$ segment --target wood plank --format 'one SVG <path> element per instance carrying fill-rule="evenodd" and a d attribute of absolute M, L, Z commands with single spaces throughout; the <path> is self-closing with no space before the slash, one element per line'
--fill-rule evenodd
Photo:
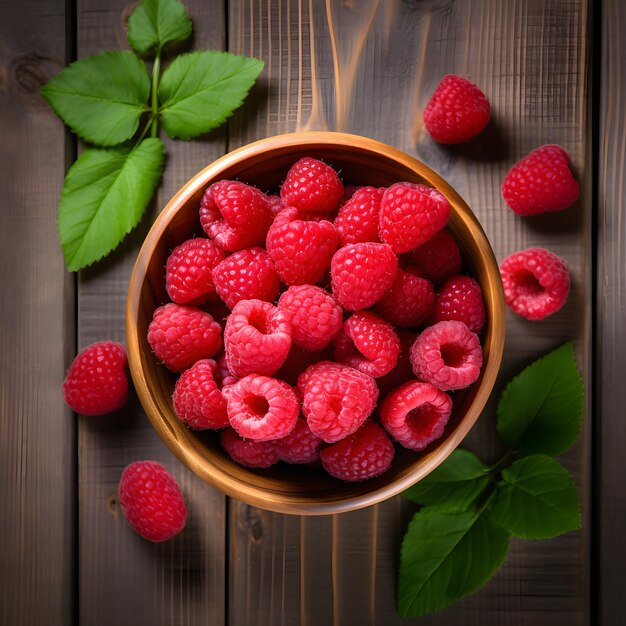
<path fill-rule="evenodd" d="M 83 626 L 101 624 L 215 624 L 224 622 L 225 556 L 225 497 L 196 477 L 171 455 L 150 425 L 137 399 L 133 398 L 122 412 L 114 417 L 81 420 L 79 427 L 80 551 L 80 621 Z M 151 209 L 139 226 L 109 258 L 80 274 L 78 300 L 78 337 L 80 346 L 105 338 L 124 341 L 126 293 L 133 264 L 141 243 L 155 216 L 177 189 L 195 173 L 225 151 L 224 133 L 218 132 L 195 142 L 166 142 L 167 162 L 161 188 Z M 116 500 L 117 486 L 122 470 L 129 462 L 150 458 L 163 463 L 177 478 L 185 494 L 189 509 L 188 527 L 176 539 L 162 544 L 150 544 L 131 531 L 121 515 Z M 104 5 L 96 0 L 79 0 L 78 5 L 78 56 L 83 57 L 105 49 L 128 48 L 124 23 L 132 7 L 124 0 L 115 0 Z M 194 22 L 194 47 L 223 49 L 225 20 L 221 4 L 187 0 L 185 4 Z"/>
<path fill-rule="evenodd" d="M 2 498 L 0 525 L 3 546 L 0 557 L 0 623 L 18 625 L 45 623 L 58 626 L 73 623 L 75 594 L 74 544 L 76 479 L 74 463 L 76 428 L 72 412 L 63 402 L 61 386 L 74 349 L 74 280 L 64 272 L 62 256 L 56 233 L 56 208 L 67 161 L 74 145 L 38 91 L 67 61 L 65 1 L 3 3 L 0 30 L 0 200 L 4 221 L 0 233 L 0 345 L 0 491 Z"/>
<path fill-rule="evenodd" d="M 568 305 L 557 315 L 536 325 L 509 315 L 506 354 L 498 387 L 534 358 L 572 337 L 587 385 L 591 379 L 590 344 L 591 259 L 589 106 L 587 101 L 589 64 L 588 3 L 582 0 L 484 0 L 411 3 L 401 2 L 319 3 L 303 0 L 270 0 L 260 3 L 231 0 L 229 15 L 229 50 L 265 58 L 266 68 L 255 93 L 230 124 L 229 149 L 270 134 L 294 130 L 331 129 L 352 132 L 383 140 L 424 160 L 452 183 L 478 214 L 500 260 L 512 251 L 535 245 L 546 246 L 563 257 L 570 265 L 574 286 Z M 275 565 L 300 560 L 300 620 L 292 597 L 282 593 L 279 601 L 290 605 L 288 623 L 322 623 L 399 624 L 394 597 L 398 545 L 408 516 L 406 503 L 399 498 L 364 511 L 314 521 L 251 510 L 234 503 L 230 507 L 231 556 L 236 553 L 240 564 L 242 546 L 254 546 L 254 567 L 273 577 L 263 585 L 275 589 L 290 589 L 292 573 Z M 496 578 L 479 592 L 420 624 L 573 624 L 586 622 L 588 614 L 589 431 L 586 427 L 580 443 L 563 458 L 582 491 L 585 530 L 540 544 L 514 540 L 509 559 Z M 565 214 L 521 220 L 506 209 L 499 195 L 499 184 L 511 164 L 537 145 L 553 142 L 562 144 L 569 152 L 583 189 L 582 200 Z M 435 145 L 424 132 L 420 115 L 439 78 L 448 72 L 462 73 L 482 87 L 493 105 L 494 121 L 478 143 L 449 148 Z M 246 594 L 251 560 L 246 568 L 231 566 L 229 614 L 231 624 L 271 624 L 255 597 Z M 494 432 L 493 402 L 466 442 L 488 462 L 500 456 L 500 445 Z M 272 530 L 279 528 L 290 540 L 277 546 Z M 254 530 L 240 520 L 243 515 L 257 519 Z M 301 533 L 301 526 L 315 524 L 316 533 Z M 316 602 L 306 601 L 312 592 Z"/>

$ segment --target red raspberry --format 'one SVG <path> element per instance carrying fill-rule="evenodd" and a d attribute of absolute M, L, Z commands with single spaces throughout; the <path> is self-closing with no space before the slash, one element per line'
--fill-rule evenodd
<path fill-rule="evenodd" d="M 230 456 L 233 460 L 241 465 L 252 468 L 266 468 L 277 463 L 279 459 L 274 441 L 262 442 L 242 439 L 233 428 L 228 428 L 221 432 L 220 438 L 220 442 L 223 448 Z"/>
<path fill-rule="evenodd" d="M 310 430 L 306 422 L 302 419 L 298 419 L 294 428 L 286 437 L 276 441 L 276 449 L 279 457 L 282 461 L 293 464 L 302 464 L 314 462 L 319 459 L 322 440 L 314 435 Z"/>
<path fill-rule="evenodd" d="M 270 302 L 274 300 L 278 294 L 280 287 L 280 281 L 273 262 L 266 251 L 259 247 L 254 247 L 235 252 L 214 267 L 212 275 L 216 291 L 229 308 L 233 308 L 239 301 L 246 299 L 256 299 Z"/>
<path fill-rule="evenodd" d="M 355 313 L 345 321 L 340 333 L 335 340 L 335 357 L 338 362 L 354 368 L 374 378 L 380 377 L 391 371 L 395 365 L 400 351 L 400 341 L 392 326 L 376 315 L 368 311 L 360 311 Z"/>
<path fill-rule="evenodd" d="M 89 345 L 76 356 L 71 365 L 63 384 L 63 393 L 65 401 L 75 412 L 85 415 L 99 415 L 115 411 L 121 408 L 126 402 L 128 394 L 128 381 L 126 373 L 127 358 L 124 347 L 120 343 L 109 341 L 103 341 Z"/>
<path fill-rule="evenodd" d="M 415 381 L 411 381 L 394 390 L 385 398 L 380 407 L 380 421 L 390 435 L 404 447 L 416 451 L 423 450 L 430 443 L 442 436 L 452 410 L 452 400 L 448 395 L 430 384 Z"/>
<path fill-rule="evenodd" d="M 338 239 L 334 226 L 327 220 L 314 221 L 298 219 L 298 211 L 293 207 L 289 207 L 278 214 L 268 233 L 266 242 L 268 253 L 275 263 L 276 269 L 282 281 L 288 285 L 312 284 L 320 280 L 328 266 L 337 247 Z"/>
<path fill-rule="evenodd" d="M 298 385 L 303 401 L 303 411 L 312 433 L 329 443 L 333 443 L 356 431 L 374 409 L 378 395 L 378 390 L 372 378 L 352 368 L 325 360 L 310 367 L 299 378 Z"/>
<path fill-rule="evenodd" d="M 384 189 L 371 187 L 360 187 L 341 208 L 334 222 L 341 246 L 364 242 L 379 242 L 378 232 L 380 207 Z"/>
<path fill-rule="evenodd" d="M 431 313 L 435 305 L 436 297 L 432 284 L 427 279 L 419 277 L 419 269 L 407 265 L 404 269 L 398 269 L 395 280 L 389 290 L 387 290 L 376 304 L 375 309 L 384 319 L 398 327 L 415 327 L 421 325 Z"/>
<path fill-rule="evenodd" d="M 291 347 L 291 314 L 281 310 L 269 303 L 258 300 L 241 300 L 234 308 L 226 323 L 224 335 L 226 359 L 231 374 L 240 378 L 252 373 L 270 376 L 279 369 L 285 360 Z"/>
<path fill-rule="evenodd" d="M 181 304 L 187 303 L 194 304 L 200 304 L 206 300 L 208 295 L 214 292 L 214 286 L 212 276 L 212 269 L 225 258 L 224 252 L 213 241 L 203 238 L 193 238 L 176 247 L 169 256 L 166 263 L 166 289 L 171 301 Z"/>
<path fill-rule="evenodd" d="M 555 254 L 543 248 L 530 248 L 511 254 L 501 264 L 500 269 L 506 302 L 514 312 L 530 320 L 540 320 L 558 311 L 565 303 L 569 294 L 570 278 L 567 266 L 563 260 Z"/>
<path fill-rule="evenodd" d="M 182 373 L 176 383 L 172 398 L 174 410 L 179 419 L 194 429 L 218 429 L 229 425 L 226 409 L 226 403 L 214 379 L 214 373 L 217 369 L 217 363 L 210 359 L 204 359 L 197 362 L 190 368 Z"/>
<path fill-rule="evenodd" d="M 410 359 L 410 347 L 417 337 L 417 332 L 399 329 L 397 331 L 400 342 L 401 349 L 395 367 L 386 375 L 377 379 L 376 382 L 381 396 L 385 395 L 391 390 L 406 382 L 411 379 L 415 380 Z"/>
<path fill-rule="evenodd" d="M 557 145 L 545 145 L 532 151 L 514 165 L 504 178 L 501 187 L 501 193 L 506 204 L 516 213 L 523 216 L 561 210 L 569 207 L 578 199 L 580 190 L 578 182 L 574 178 L 569 167 L 570 161 L 568 153 L 561 147 Z"/>
<path fill-rule="evenodd" d="M 227 403 L 228 418 L 232 427 L 244 438 L 259 441 L 267 441 L 281 438 L 289 434 L 294 427 L 300 411 L 299 403 L 294 391 L 288 384 L 280 380 L 255 374 L 251 374 L 224 389 L 224 393 Z"/>
<path fill-rule="evenodd" d="M 291 320 L 292 334 L 292 339 L 295 344 L 311 351 L 319 350 L 328 345 L 340 330 L 343 322 L 343 312 L 341 308 L 335 301 L 332 295 L 319 287 L 311 285 L 290 286 L 280 297 L 277 305 L 279 309 L 289 312 L 293 315 Z"/>
<path fill-rule="evenodd" d="M 482 365 L 482 349 L 477 335 L 469 330 L 464 323 L 456 321 L 441 321 L 425 329 L 418 337 L 411 348 L 410 357 L 414 373 L 419 380 L 429 383 L 443 391 L 447 391 L 465 388 L 477 380 L 480 374 L 480 369 Z"/>
<path fill-rule="evenodd" d="M 272 219 L 270 204 L 265 194 L 253 187 L 237 181 L 222 180 L 211 185 L 204 193 L 200 206 L 200 221 L 203 229 L 222 249 L 229 251 L 236 251 L 251 246 L 263 243 Z"/>
<path fill-rule="evenodd" d="M 268 195 L 267 198 L 269 202 L 270 206 L 270 211 L 274 217 L 286 207 L 279 195 Z"/>
<path fill-rule="evenodd" d="M 350 199 L 358 190 L 362 188 L 362 186 L 356 185 L 348 185 L 344 187 L 344 201 L 346 201 Z"/>
<path fill-rule="evenodd" d="M 320 454 L 324 469 L 333 476 L 339 479 L 351 482 L 360 482 L 381 475 L 390 467 L 394 454 L 394 447 L 383 430 L 369 419 L 354 433 L 337 443 L 322 450 Z"/>
<path fill-rule="evenodd" d="M 435 189 L 422 184 L 405 182 L 392 184 L 383 194 L 379 219 L 379 231 L 381 240 L 392 246 L 393 250 L 398 254 L 406 252 L 424 243 L 433 236 L 446 225 L 450 214 L 450 206 L 448 201 L 442 193 Z"/>
<path fill-rule="evenodd" d="M 482 329 L 485 319 L 485 311 L 482 291 L 479 285 L 473 278 L 466 276 L 457 276 L 448 280 L 440 290 L 432 317 L 433 322 L 454 320 L 462 322 L 474 333 L 479 333 Z"/>
<path fill-rule="evenodd" d="M 231 374 L 226 359 L 225 353 L 221 353 L 216 362 L 216 366 L 213 370 L 213 376 L 220 389 L 222 389 L 227 386 L 236 383 L 239 379 Z"/>
<path fill-rule="evenodd" d="M 490 119 L 490 106 L 489 102 L 483 93 L 477 86 L 460 76 L 450 74 L 443 77 L 432 96 L 424 111 L 423 118 L 426 129 L 432 138 L 439 143 L 450 144 L 465 142 L 473 138 L 483 131 Z"/>
<path fill-rule="evenodd" d="M 170 303 L 156 309 L 148 329 L 147 341 L 156 355 L 168 369 L 177 372 L 183 371 L 200 359 L 212 357 L 222 345 L 222 330 L 219 324 L 215 322 L 211 315 L 194 307 Z"/>
<path fill-rule="evenodd" d="M 440 230 L 430 239 L 415 249 L 408 253 L 411 262 L 422 270 L 423 276 L 429 280 L 435 285 L 440 285 L 448 279 L 460 273 L 462 264 L 461 254 L 458 245 L 452 236 L 446 230 Z"/>
<path fill-rule="evenodd" d="M 297 385 L 298 380 L 300 375 L 310 366 L 320 362 L 332 359 L 332 354 L 329 348 L 327 348 L 313 352 L 292 344 L 292 347 L 285 361 L 280 369 L 276 372 L 275 377 L 284 381 L 293 386 Z M 299 393 L 298 388 L 295 392 Z"/>
<path fill-rule="evenodd" d="M 130 526 L 141 536 L 153 542 L 161 542 L 169 539 L 180 533 L 185 526 L 187 518 L 187 510 L 182 492 L 174 477 L 159 463 L 152 461 L 138 461 L 130 464 L 124 469 L 119 483 L 118 494 L 121 509 Z"/>
<path fill-rule="evenodd" d="M 333 293 L 341 306 L 347 310 L 356 310 L 370 307 L 392 286 L 397 270 L 397 259 L 391 247 L 386 244 L 372 243 L 359 243 L 348 245 L 338 250 L 334 255 L 331 262 L 331 280 Z"/>
<path fill-rule="evenodd" d="M 280 193 L 282 199 L 285 205 L 297 208 L 300 213 L 326 213 L 334 211 L 342 197 L 344 191 L 343 186 L 335 170 L 326 164 L 308 156 L 297 161 L 288 172 Z"/>

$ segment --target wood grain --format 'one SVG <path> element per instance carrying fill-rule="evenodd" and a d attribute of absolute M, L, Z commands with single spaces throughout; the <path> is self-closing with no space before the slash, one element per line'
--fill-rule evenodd
<path fill-rule="evenodd" d="M 66 63 L 66 38 L 65 1 L 48 2 L 3 4 L 0 28 L 0 205 L 4 224 L 0 230 L 0 346 L 0 494 L 0 534 L 3 544 L 0 554 L 0 623 L 18 626 L 45 623 L 56 626 L 72 623 L 74 616 L 76 477 L 74 462 L 76 437 L 75 418 L 63 402 L 61 386 L 74 349 L 74 280 L 64 272 L 62 256 L 56 233 L 56 208 L 65 169 L 74 148 L 61 123 L 55 118 L 39 94 L 39 88 Z"/>

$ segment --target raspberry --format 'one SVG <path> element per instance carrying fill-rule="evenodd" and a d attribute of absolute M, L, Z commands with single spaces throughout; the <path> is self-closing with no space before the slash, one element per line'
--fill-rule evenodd
<path fill-rule="evenodd" d="M 385 376 L 375 379 L 381 396 L 383 396 L 393 389 L 406 382 L 411 379 L 415 380 L 410 359 L 410 347 L 417 337 L 417 332 L 399 329 L 395 332 L 397 332 L 400 342 L 401 349 L 395 367 L 388 373 Z"/>
<path fill-rule="evenodd" d="M 352 368 L 325 360 L 310 367 L 299 377 L 298 384 L 303 400 L 303 411 L 311 432 L 328 443 L 333 443 L 356 431 L 374 409 L 378 395 L 378 390 L 372 378 Z"/>
<path fill-rule="evenodd" d="M 240 301 L 246 299 L 256 299 L 270 302 L 274 300 L 278 294 L 280 287 L 280 281 L 273 262 L 266 251 L 259 247 L 254 247 L 235 252 L 214 267 L 212 275 L 216 291 L 231 310 Z"/>
<path fill-rule="evenodd" d="M 384 189 L 371 187 L 361 187 L 353 194 L 341 208 L 334 222 L 341 246 L 364 242 L 379 242 L 378 233 L 380 207 Z"/>
<path fill-rule="evenodd" d="M 235 251 L 264 242 L 272 217 L 269 201 L 265 195 L 255 188 L 237 181 L 222 180 L 211 185 L 204 193 L 200 206 L 200 220 L 202 227 L 208 236 L 214 240 L 223 249 L 229 251 Z"/>
<path fill-rule="evenodd" d="M 431 313 L 435 304 L 436 296 L 432 284 L 427 279 L 419 277 L 419 269 L 407 265 L 404 269 L 398 269 L 395 279 L 389 290 L 387 290 L 376 304 L 375 309 L 384 319 L 398 327 L 415 327 L 421 325 Z"/>
<path fill-rule="evenodd" d="M 440 290 L 434 310 L 432 318 L 434 322 L 454 320 L 462 322 L 474 333 L 479 333 L 484 325 L 485 313 L 482 291 L 479 285 L 473 278 L 466 276 L 457 276 L 448 280 Z"/>
<path fill-rule="evenodd" d="M 462 264 L 461 254 L 458 245 L 452 236 L 446 230 L 439 230 L 432 238 L 408 253 L 412 263 L 419 267 L 425 277 L 435 285 L 440 285 L 448 279 L 460 273 Z"/>
<path fill-rule="evenodd" d="M 344 197 L 343 195 L 344 201 L 345 201 L 349 200 L 358 190 L 362 188 L 362 186 L 356 185 L 348 185 L 344 187 Z"/>
<path fill-rule="evenodd" d="M 170 303 L 156 309 L 148 329 L 147 340 L 153 351 L 169 370 L 179 372 L 188 368 L 200 359 L 212 357 L 222 345 L 221 328 L 211 315 L 194 307 Z"/>
<path fill-rule="evenodd" d="M 330 360 L 332 357 L 331 351 L 327 348 L 313 352 L 292 344 L 292 347 L 285 361 L 279 370 L 276 372 L 275 377 L 284 381 L 293 386 L 297 385 L 299 377 L 308 367 L 322 361 Z M 299 393 L 298 388 L 295 392 Z"/>
<path fill-rule="evenodd" d="M 483 131 L 490 119 L 490 106 L 489 102 L 483 93 L 477 86 L 460 76 L 450 74 L 443 77 L 425 108 L 423 116 L 425 128 L 433 139 L 439 143 L 450 144 L 465 142 L 473 138 Z"/>
<path fill-rule="evenodd" d="M 480 342 L 476 334 L 470 331 L 464 323 L 456 321 L 441 321 L 425 329 L 418 337 L 411 348 L 410 357 L 413 370 L 417 378 L 424 382 L 430 383 L 442 391 L 447 391 L 465 388 L 477 380 L 480 374 L 480 369 L 482 365 L 482 352 Z"/>
<path fill-rule="evenodd" d="M 389 434 L 404 447 L 416 451 L 423 450 L 430 443 L 442 436 L 452 410 L 452 401 L 448 395 L 430 384 L 415 381 L 411 381 L 394 390 L 385 398 L 380 407 L 380 421 Z"/>
<path fill-rule="evenodd" d="M 182 373 L 176 383 L 172 399 L 175 412 L 179 419 L 194 429 L 218 429 L 229 425 L 226 409 L 226 403 L 214 379 L 214 373 L 217 369 L 217 363 L 210 359 L 204 359 L 197 362 L 190 368 Z"/>
<path fill-rule="evenodd" d="M 220 442 L 223 448 L 230 456 L 233 460 L 241 465 L 252 468 L 266 468 L 277 463 L 279 459 L 274 441 L 262 442 L 242 439 L 233 428 L 228 428 L 220 434 Z"/>
<path fill-rule="evenodd" d="M 166 290 L 171 300 L 176 303 L 200 304 L 206 300 L 208 295 L 215 291 L 212 276 L 212 269 L 225 258 L 224 252 L 213 241 L 203 238 L 193 238 L 176 247 L 169 256 L 166 263 Z"/>
<path fill-rule="evenodd" d="M 311 284 L 317 282 L 322 276 L 330 264 L 331 259 L 337 247 L 338 239 L 334 226 L 328 220 L 308 221 L 298 218 L 298 211 L 293 207 L 289 207 L 278 214 L 268 233 L 266 242 L 268 253 L 275 263 L 276 269 L 282 281 L 289 285 Z"/>
<path fill-rule="evenodd" d="M 270 211 L 274 217 L 286 207 L 279 195 L 268 195 L 267 198 L 270 205 Z"/>
<path fill-rule="evenodd" d="M 72 362 L 63 384 L 63 393 L 65 402 L 77 413 L 85 415 L 99 415 L 115 411 L 121 408 L 126 402 L 128 394 L 128 381 L 126 373 L 127 358 L 124 347 L 120 343 L 109 341 L 102 341 L 90 345 L 80 352 Z"/>
<path fill-rule="evenodd" d="M 310 430 L 306 422 L 302 419 L 297 419 L 294 429 L 285 437 L 276 441 L 276 449 L 279 457 L 282 461 L 293 464 L 302 464 L 314 462 L 319 459 L 322 440 L 314 435 Z"/>
<path fill-rule="evenodd" d="M 224 334 L 226 360 L 231 374 L 240 378 L 251 373 L 269 376 L 278 370 L 285 360 L 291 347 L 291 314 L 281 310 L 269 303 L 258 300 L 241 300 L 234 308 L 226 323 Z"/>
<path fill-rule="evenodd" d="M 316 159 L 309 157 L 305 157 L 296 162 L 288 172 L 280 193 L 282 199 L 285 205 L 297 208 L 300 213 L 326 213 L 334 211 L 342 197 L 344 191 L 343 186 L 335 170 L 326 164 Z"/>
<path fill-rule="evenodd" d="M 312 285 L 290 286 L 280 297 L 277 305 L 279 309 L 289 312 L 293 315 L 291 320 L 292 334 L 292 339 L 295 344 L 311 351 L 319 350 L 328 345 L 340 330 L 343 322 L 343 312 L 341 308 L 335 301 L 332 295 L 320 288 Z"/>
<path fill-rule="evenodd" d="M 360 482 L 381 475 L 390 467 L 394 454 L 394 448 L 384 431 L 369 419 L 354 433 L 337 443 L 322 450 L 320 454 L 324 469 L 333 476 L 339 479 L 351 482 Z"/>
<path fill-rule="evenodd" d="M 215 369 L 213 367 L 213 376 L 215 381 L 220 389 L 237 382 L 238 378 L 232 375 L 228 367 L 225 353 L 222 353 L 217 360 Z"/>
<path fill-rule="evenodd" d="M 511 254 L 501 264 L 500 269 L 506 302 L 514 312 L 530 320 L 540 320 L 558 311 L 565 303 L 569 294 L 570 278 L 567 266 L 563 260 L 555 254 L 543 248 L 530 248 Z"/>
<path fill-rule="evenodd" d="M 393 283 L 397 269 L 397 259 L 391 247 L 386 244 L 372 243 L 358 243 L 348 245 L 338 250 L 334 255 L 331 262 L 331 280 L 333 293 L 341 306 L 347 310 L 356 310 L 366 308 L 373 305 Z"/>
<path fill-rule="evenodd" d="M 392 370 L 396 363 L 400 350 L 400 341 L 392 326 L 376 315 L 368 311 L 361 311 L 353 314 L 344 324 L 339 335 L 335 339 L 335 355 L 338 362 L 354 368 L 374 378 L 382 376 Z"/>
<path fill-rule="evenodd" d="M 450 205 L 445 196 L 437 190 L 422 184 L 404 182 L 391 185 L 383 194 L 379 219 L 379 231 L 381 240 L 392 246 L 393 250 L 398 254 L 406 252 L 424 243 L 432 237 L 447 224 L 450 213 Z"/>
<path fill-rule="evenodd" d="M 165 541 L 180 533 L 185 526 L 187 518 L 187 510 L 182 492 L 174 477 L 159 463 L 152 461 L 137 461 L 129 465 L 124 469 L 119 483 L 118 494 L 121 509 L 130 526 L 141 536 L 153 542 Z"/>
<path fill-rule="evenodd" d="M 532 151 L 513 166 L 506 175 L 501 186 L 501 193 L 506 204 L 516 213 L 523 216 L 561 210 L 569 207 L 578 199 L 580 190 L 578 182 L 574 178 L 569 167 L 570 158 L 567 152 L 561 147 L 557 145 L 545 145 Z"/>

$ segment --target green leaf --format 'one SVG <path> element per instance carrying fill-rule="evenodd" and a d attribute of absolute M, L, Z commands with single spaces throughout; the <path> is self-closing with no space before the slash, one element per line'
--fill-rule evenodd
<path fill-rule="evenodd" d="M 502 472 L 502 482 L 498 485 L 494 499 L 490 505 L 495 520 L 512 533 L 525 539 L 540 539 L 553 537 L 581 527 L 580 504 L 576 488 L 567 470 L 552 458 L 542 455 L 533 455 L 518 460 Z"/>
<path fill-rule="evenodd" d="M 457 449 L 435 470 L 404 492 L 405 496 L 414 502 L 448 512 L 459 512 L 466 511 L 469 507 L 482 493 L 491 480 L 487 477 L 488 468 L 473 454 L 467 450 Z"/>
<path fill-rule="evenodd" d="M 162 172 L 164 157 L 163 143 L 157 138 L 144 139 L 135 149 L 86 149 L 69 170 L 64 183 L 59 210 L 59 233 L 67 267 L 71 271 L 76 271 L 100 259 L 116 247 L 124 237 L 139 221 L 154 192 Z"/>
<path fill-rule="evenodd" d="M 148 110 L 147 101 L 150 90 L 150 80 L 144 64 L 132 52 L 104 52 L 73 63 L 59 73 L 42 87 L 41 93 L 57 114 L 73 132 L 87 142 L 102 146 L 114 146 L 131 138 L 137 130 L 141 115 Z"/>
<path fill-rule="evenodd" d="M 581 425 L 584 405 L 584 389 L 581 376 L 577 369 L 572 343 L 568 342 L 529 366 L 508 384 L 500 398 L 497 411 L 497 428 L 504 441 L 529 453 L 542 453 L 550 455 L 558 455 L 568 449 L 578 437 Z"/>
<path fill-rule="evenodd" d="M 178 56 L 163 73 L 159 88 L 159 99 L 162 104 L 160 112 L 164 130 L 172 138 L 190 139 L 207 132 L 223 123 L 243 101 L 264 66 L 263 61 L 245 56 L 238 56 L 226 52 L 212 51 L 200 51 Z"/>
<path fill-rule="evenodd" d="M 143 0 L 131 14 L 128 21 L 128 37 L 130 44 L 136 52 L 143 54 L 157 48 L 161 48 L 169 41 L 183 41 L 189 38 L 192 32 L 192 25 L 184 6 L 177 0 Z"/>
<path fill-rule="evenodd" d="M 403 541 L 401 550 L 398 592 L 398 610 L 403 617 L 421 616 L 442 609 L 461 597 L 470 593 L 486 582 L 502 564 L 506 556 L 509 543 L 509 534 L 495 523 L 487 511 L 478 515 L 469 512 L 459 513 L 446 513 L 432 510 L 428 506 L 414 515 Z"/>

